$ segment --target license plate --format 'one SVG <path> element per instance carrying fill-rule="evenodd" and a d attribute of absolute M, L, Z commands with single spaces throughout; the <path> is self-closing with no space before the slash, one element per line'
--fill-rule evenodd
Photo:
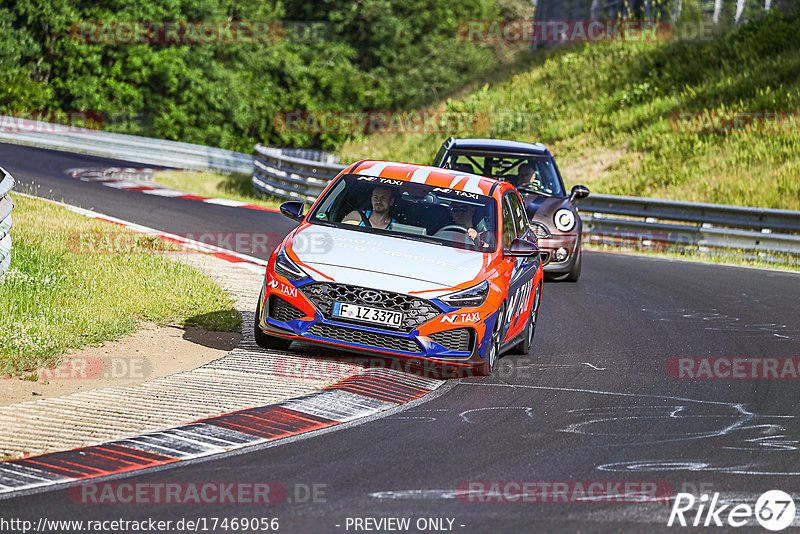
<path fill-rule="evenodd" d="M 333 315 L 344 318 L 397 327 L 402 326 L 403 314 L 400 312 L 346 303 L 334 302 Z"/>

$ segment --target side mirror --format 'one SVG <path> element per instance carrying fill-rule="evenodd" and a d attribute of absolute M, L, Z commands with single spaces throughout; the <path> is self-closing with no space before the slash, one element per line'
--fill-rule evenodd
<path fill-rule="evenodd" d="M 582 185 L 575 185 L 571 190 L 569 198 L 570 202 L 580 199 L 584 198 L 589 196 L 590 192 L 586 186 Z"/>
<path fill-rule="evenodd" d="M 304 214 L 304 210 L 305 204 L 301 201 L 289 201 L 284 203 L 280 207 L 280 212 L 285 216 L 291 219 L 298 221 L 302 221 Z"/>
<path fill-rule="evenodd" d="M 540 251 L 536 244 L 521 238 L 517 238 L 512 241 L 511 247 L 508 249 L 504 249 L 504 256 L 520 257 L 537 255 Z"/>

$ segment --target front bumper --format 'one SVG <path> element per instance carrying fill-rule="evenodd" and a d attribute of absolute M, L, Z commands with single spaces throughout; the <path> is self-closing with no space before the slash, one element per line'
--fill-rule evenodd
<path fill-rule="evenodd" d="M 480 338 L 487 330 L 482 325 L 464 323 L 453 324 L 451 328 L 445 328 L 442 318 L 447 312 L 428 321 L 408 332 L 403 332 L 366 324 L 356 324 L 327 318 L 298 292 L 298 299 L 287 299 L 284 295 L 270 293 L 267 285 L 264 299 L 261 304 L 261 316 L 256 318 L 261 329 L 265 334 L 336 348 L 357 354 L 411 359 L 428 364 L 433 363 L 466 368 L 483 363 L 485 355 Z"/>
<path fill-rule="evenodd" d="M 577 258 L 580 247 L 580 234 L 554 234 L 551 238 L 539 239 L 539 248 L 549 254 L 549 262 L 544 267 L 544 271 L 548 273 L 565 273 L 571 270 Z M 567 250 L 567 257 L 561 261 L 556 260 L 556 252 L 559 248 L 563 248 Z"/>

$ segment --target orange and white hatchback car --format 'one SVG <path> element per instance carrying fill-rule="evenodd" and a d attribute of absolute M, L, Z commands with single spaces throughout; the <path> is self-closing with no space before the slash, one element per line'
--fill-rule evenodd
<path fill-rule="evenodd" d="M 449 169 L 381 161 L 360 161 L 344 169 L 327 187 L 306 214 L 302 202 L 285 202 L 280 212 L 300 223 L 284 240 L 270 257 L 256 311 L 255 340 L 263 348 L 286 349 L 295 340 L 336 346 L 349 351 L 405 358 L 472 369 L 485 376 L 495 369 L 501 353 L 512 349 L 527 354 L 531 348 L 541 297 L 543 270 L 535 234 L 518 193 L 509 183 Z"/>

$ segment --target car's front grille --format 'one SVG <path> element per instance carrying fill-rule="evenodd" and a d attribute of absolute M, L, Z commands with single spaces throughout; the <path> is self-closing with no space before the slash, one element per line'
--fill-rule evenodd
<path fill-rule="evenodd" d="M 397 329 L 407 332 L 442 313 L 439 309 L 427 300 L 389 291 L 372 289 L 351 285 L 321 282 L 307 284 L 301 288 L 303 293 L 321 312 L 327 318 L 335 318 L 332 314 L 334 302 L 342 302 L 402 312 L 404 317 L 402 326 Z M 335 317 L 336 320 L 346 321 L 340 317 Z"/>
<path fill-rule="evenodd" d="M 428 337 L 435 342 L 447 349 L 453 351 L 466 352 L 470 351 L 470 342 L 471 338 L 470 329 L 466 328 L 459 328 L 430 334 Z"/>
<path fill-rule="evenodd" d="M 341 327 L 319 324 L 315 324 L 308 330 L 308 334 L 314 336 L 343 342 L 377 347 L 383 349 L 396 350 L 413 353 L 417 353 L 421 352 L 418 344 L 414 341 L 410 339 L 397 337 Z"/>
<path fill-rule="evenodd" d="M 303 318 L 306 314 L 290 303 L 285 300 L 274 295 L 270 295 L 269 300 L 269 317 L 277 321 L 286 322 Z"/>

